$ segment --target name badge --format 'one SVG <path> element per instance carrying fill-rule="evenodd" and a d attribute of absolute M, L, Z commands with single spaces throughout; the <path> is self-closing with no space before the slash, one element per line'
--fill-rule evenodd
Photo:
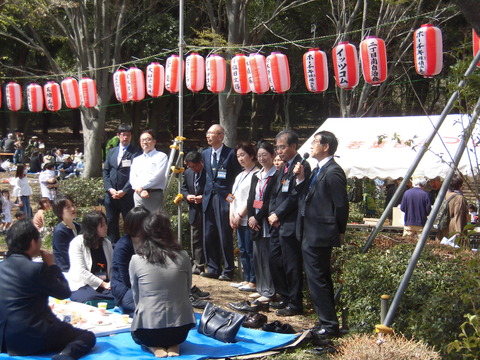
<path fill-rule="evenodd" d="M 289 190 L 289 188 L 290 180 L 284 180 L 283 182 L 281 191 L 284 192 L 288 192 Z"/>
<path fill-rule="evenodd" d="M 257 209 L 261 209 L 263 205 L 263 201 L 258 200 L 254 200 L 253 205 L 254 208 Z"/>
<path fill-rule="evenodd" d="M 226 179 L 227 173 L 225 169 L 222 169 L 218 170 L 217 174 L 217 178 L 222 179 Z"/>
<path fill-rule="evenodd" d="M 230 203 L 231 203 L 235 200 L 235 196 L 232 194 L 228 194 L 226 198 L 226 200 Z"/>
<path fill-rule="evenodd" d="M 128 159 L 124 159 L 126 160 L 122 160 L 122 167 L 130 167 L 132 163 L 132 160 Z"/>

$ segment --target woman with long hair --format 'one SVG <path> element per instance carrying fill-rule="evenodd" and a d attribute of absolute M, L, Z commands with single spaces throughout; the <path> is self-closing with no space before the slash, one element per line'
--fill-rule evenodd
<path fill-rule="evenodd" d="M 137 344 L 145 346 L 157 357 L 176 356 L 180 354 L 180 344 L 186 340 L 189 330 L 196 325 L 192 306 L 189 297 L 192 281 L 192 271 L 188 255 L 174 237 L 169 218 L 165 212 L 159 210 L 144 220 L 142 241 L 130 263 L 129 270 L 135 307 L 135 311 L 131 328 L 132 338 Z"/>
<path fill-rule="evenodd" d="M 92 300 L 114 300 L 113 296 L 111 292 L 110 281 L 113 250 L 110 241 L 106 238 L 107 230 L 106 216 L 102 212 L 96 211 L 91 211 L 84 215 L 82 222 L 82 234 L 77 236 L 71 241 L 69 249 L 70 267 L 67 278 L 72 291 L 71 300 L 83 303 Z"/>
<path fill-rule="evenodd" d="M 30 197 L 33 193 L 32 189 L 29 184 L 26 168 L 24 164 L 17 164 L 16 174 L 13 182 L 14 188 L 12 192 L 12 196 L 17 198 L 17 203 L 19 207 L 20 211 L 22 211 L 26 214 L 26 218 L 28 219 L 32 218 L 32 211 L 30 203 Z"/>
<path fill-rule="evenodd" d="M 135 308 L 129 274 L 129 264 L 132 257 L 135 253 L 135 249 L 138 248 L 141 242 L 141 235 L 143 228 L 143 222 L 150 213 L 144 206 L 138 206 L 129 211 L 124 220 L 124 229 L 125 235 L 119 239 L 115 245 L 113 253 L 111 285 L 112 293 L 115 299 L 115 304 L 122 309 L 123 313 L 132 314 Z"/>

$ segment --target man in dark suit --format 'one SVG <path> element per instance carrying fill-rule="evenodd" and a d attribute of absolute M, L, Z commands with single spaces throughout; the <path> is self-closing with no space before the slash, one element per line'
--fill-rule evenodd
<path fill-rule="evenodd" d="M 310 177 L 305 174 L 303 166 L 299 165 L 293 170 L 297 175 L 297 182 L 304 182 L 299 203 L 299 217 L 297 235 L 302 240 L 302 251 L 306 274 L 314 307 L 319 319 L 319 324 L 311 330 L 314 340 L 324 340 L 339 335 L 339 323 L 335 312 L 334 291 L 331 276 L 330 262 L 333 247 L 340 246 L 345 234 L 348 218 L 349 206 L 346 188 L 346 177 L 344 172 L 333 158 L 338 145 L 338 141 L 333 133 L 326 131 L 322 131 L 315 134 L 311 147 L 311 156 L 319 162 Z"/>
<path fill-rule="evenodd" d="M 276 148 L 277 154 L 285 163 L 280 169 L 277 180 L 270 197 L 270 213 L 268 220 L 271 226 L 270 265 L 272 276 L 276 291 L 281 297 L 280 302 L 270 303 L 271 307 L 276 308 L 276 314 L 282 316 L 291 316 L 303 313 L 302 278 L 303 280 L 301 245 L 296 236 L 296 229 L 298 202 L 298 194 L 295 190 L 295 176 L 292 171 L 296 163 L 303 162 L 302 157 L 297 153 L 298 143 L 298 135 L 289 129 L 279 133 L 276 137 Z M 310 174 L 309 164 L 305 162 L 305 173 Z"/>
<path fill-rule="evenodd" d="M 231 194 L 233 184 L 236 176 L 241 170 L 233 149 L 223 144 L 224 135 L 225 131 L 222 126 L 216 124 L 211 126 L 207 132 L 207 142 L 211 147 L 203 151 L 202 155 L 206 176 L 206 180 L 202 204 L 204 216 L 204 246 L 206 263 L 208 272 L 203 272 L 201 276 L 228 281 L 232 281 L 234 272 L 233 235 L 229 220 L 229 203 L 227 199 Z"/>
<path fill-rule="evenodd" d="M 184 181 L 182 185 L 182 194 L 188 203 L 189 207 L 189 223 L 191 226 L 191 247 L 193 262 L 192 272 L 198 275 L 205 271 L 205 259 L 203 243 L 203 221 L 202 202 L 205 183 L 205 172 L 201 153 L 194 151 L 190 151 L 185 158 L 185 162 L 188 167 L 184 175 Z"/>
<path fill-rule="evenodd" d="M 76 328 L 67 322 L 63 322 L 54 315 L 48 304 L 49 296 L 59 299 L 67 299 L 71 293 L 68 283 L 59 267 L 55 265 L 53 255 L 41 249 L 42 241 L 38 231 L 30 220 L 19 220 L 7 232 L 8 255 L 0 264 L 0 352 L 15 356 L 33 355 L 57 351 L 62 353 L 53 356 L 52 360 L 69 360 L 76 359 L 88 353 L 96 343 L 95 335 L 89 331 Z M 31 261 L 35 256 L 41 256 L 43 262 Z"/>
<path fill-rule="evenodd" d="M 108 230 L 108 236 L 113 244 L 120 238 L 119 223 L 119 217 L 121 212 L 123 220 L 129 211 L 134 207 L 133 192 L 129 178 L 131 165 L 134 158 L 141 154 L 141 150 L 130 144 L 132 135 L 132 127 L 127 124 L 120 124 L 117 130 L 117 135 L 119 138 L 119 145 L 109 151 L 104 166 L 103 173 L 104 187 L 106 191 L 105 202 Z"/>

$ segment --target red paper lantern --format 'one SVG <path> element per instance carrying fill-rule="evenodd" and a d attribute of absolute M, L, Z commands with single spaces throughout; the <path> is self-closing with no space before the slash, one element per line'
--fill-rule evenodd
<path fill-rule="evenodd" d="M 475 30 L 473 29 L 472 29 L 473 47 L 473 56 L 475 57 L 477 54 L 480 48 L 480 39 Z M 477 67 L 480 67 L 480 61 L 477 65 Z"/>
<path fill-rule="evenodd" d="M 127 85 L 128 99 L 131 101 L 142 101 L 145 97 L 145 79 L 143 71 L 135 67 L 131 67 L 127 72 Z"/>
<path fill-rule="evenodd" d="M 51 81 L 46 83 L 43 87 L 44 92 L 45 102 L 46 109 L 50 111 L 55 112 L 61 109 L 62 105 L 61 94 L 61 89 L 59 84 L 55 82 Z"/>
<path fill-rule="evenodd" d="M 18 83 L 14 82 L 10 82 L 5 86 L 6 96 L 7 106 L 9 110 L 13 111 L 17 111 L 21 109 L 22 105 L 23 98 L 22 97 L 22 91 L 21 87 Z"/>
<path fill-rule="evenodd" d="M 422 75 L 425 77 L 431 77 L 440 73 L 443 66 L 443 53 L 442 34 L 440 29 L 430 24 L 425 24 L 414 32 L 414 58 L 415 68 L 418 74 Z"/>
<path fill-rule="evenodd" d="M 260 54 L 256 53 L 254 54 L 250 54 L 248 59 L 247 66 L 247 71 L 248 79 L 251 91 L 258 94 L 262 94 L 268 91 L 269 87 L 267 71 L 266 66 L 266 60 L 264 56 Z"/>
<path fill-rule="evenodd" d="M 310 49 L 303 57 L 303 62 L 305 83 L 308 91 L 315 93 L 319 93 L 326 90 L 328 87 L 329 82 L 328 77 L 328 66 L 327 57 L 326 53 L 320 50 L 315 48 L 316 49 Z"/>
<path fill-rule="evenodd" d="M 341 42 L 334 48 L 332 52 L 333 64 L 337 86 L 343 89 L 348 90 L 353 89 L 359 83 L 359 78 L 358 57 L 356 47 L 348 42 Z"/>
<path fill-rule="evenodd" d="M 35 83 L 33 83 L 28 85 L 26 89 L 28 109 L 32 112 L 39 112 L 43 111 L 44 105 L 44 97 L 42 88 L 39 84 Z"/>
<path fill-rule="evenodd" d="M 284 93 L 290 89 L 290 74 L 288 60 L 287 56 L 279 52 L 273 52 L 266 58 L 266 63 L 268 79 L 271 90 L 277 93 Z"/>
<path fill-rule="evenodd" d="M 231 61 L 231 70 L 232 84 L 233 90 L 237 93 L 242 94 L 246 94 L 251 91 L 248 80 L 247 72 L 247 68 L 248 58 L 243 54 L 236 54 Z"/>
<path fill-rule="evenodd" d="M 178 93 L 182 85 L 184 68 L 185 68 L 183 60 L 181 69 L 180 64 L 181 60 L 178 55 L 173 55 L 168 58 L 166 62 L 165 75 L 165 89 L 172 93 Z"/>
<path fill-rule="evenodd" d="M 97 97 L 98 99 L 97 92 L 96 83 L 93 79 L 85 77 L 79 81 L 79 87 L 80 93 L 81 105 L 87 108 L 94 108 L 97 104 Z"/>
<path fill-rule="evenodd" d="M 185 75 L 186 87 L 193 92 L 201 91 L 204 87 L 205 79 L 205 62 L 204 58 L 200 55 L 196 53 L 193 53 L 186 57 L 186 68 Z"/>
<path fill-rule="evenodd" d="M 363 76 L 366 82 L 374 85 L 378 85 L 387 79 L 387 60 L 385 42 L 381 39 L 374 36 L 368 36 L 360 44 L 360 55 Z"/>
<path fill-rule="evenodd" d="M 215 55 L 208 56 L 206 60 L 206 82 L 208 90 L 214 93 L 218 93 L 222 92 L 225 88 L 226 82 L 226 63 L 225 59 L 221 56 L 213 54 Z"/>
<path fill-rule="evenodd" d="M 114 73 L 113 77 L 114 89 L 116 97 L 118 101 L 123 103 L 128 102 L 129 98 L 128 99 L 127 82 L 127 73 L 124 69 L 120 69 Z"/>
<path fill-rule="evenodd" d="M 74 109 L 80 107 L 80 97 L 78 83 L 75 78 L 70 77 L 65 79 L 61 82 L 61 86 L 65 103 L 68 108 Z"/>
<path fill-rule="evenodd" d="M 165 74 L 164 66 L 156 62 L 154 62 L 147 66 L 146 71 L 146 86 L 147 94 L 152 97 L 159 97 L 163 95 L 164 92 Z"/>

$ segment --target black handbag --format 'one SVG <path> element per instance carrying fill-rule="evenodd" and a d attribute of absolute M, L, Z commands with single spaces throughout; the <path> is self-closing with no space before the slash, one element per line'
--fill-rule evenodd
<path fill-rule="evenodd" d="M 198 329 L 199 333 L 223 342 L 235 342 L 235 338 L 242 324 L 245 320 L 247 316 L 237 313 L 228 311 L 216 306 L 209 302 L 207 304 L 202 315 Z"/>

